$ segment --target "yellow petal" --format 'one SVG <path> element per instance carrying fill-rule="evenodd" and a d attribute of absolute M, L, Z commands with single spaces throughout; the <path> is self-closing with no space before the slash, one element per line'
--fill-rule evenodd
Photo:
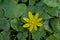
<path fill-rule="evenodd" d="M 37 12 L 35 15 L 35 19 L 36 19 L 40 16 L 39 15 Z"/>
<path fill-rule="evenodd" d="M 30 26 L 30 25 L 31 24 L 27 23 L 22 26 L 25 28 L 26 28 Z"/>
<path fill-rule="evenodd" d="M 28 12 L 29 18 L 32 19 L 33 19 L 33 17 L 32 12 Z"/>
<path fill-rule="evenodd" d="M 34 30 L 38 31 L 37 30 L 37 26 L 34 26 Z"/>
<path fill-rule="evenodd" d="M 43 20 L 44 19 L 40 18 L 37 20 L 38 22 Z"/>
<path fill-rule="evenodd" d="M 33 26 L 32 25 L 29 29 L 30 33 L 33 29 Z"/>
<path fill-rule="evenodd" d="M 38 24 L 36 25 L 40 27 L 44 25 L 42 23 L 38 23 Z"/>
<path fill-rule="evenodd" d="M 24 20 L 27 22 L 29 22 L 29 19 L 25 17 L 23 17 L 23 21 Z"/>

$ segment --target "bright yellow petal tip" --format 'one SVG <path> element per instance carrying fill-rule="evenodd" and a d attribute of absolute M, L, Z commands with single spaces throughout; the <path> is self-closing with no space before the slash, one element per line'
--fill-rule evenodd
<path fill-rule="evenodd" d="M 30 26 L 29 31 L 31 32 L 33 30 L 33 26 Z"/>
<path fill-rule="evenodd" d="M 26 28 L 30 26 L 31 25 L 27 23 L 22 26 L 25 28 Z"/>
<path fill-rule="evenodd" d="M 25 20 L 27 22 L 29 22 L 29 19 L 25 17 L 22 19 Z"/>
<path fill-rule="evenodd" d="M 34 26 L 34 30 L 37 31 L 37 26 Z"/>
<path fill-rule="evenodd" d="M 28 15 L 30 20 L 34 18 L 33 17 L 32 12 L 28 12 Z"/>
<path fill-rule="evenodd" d="M 36 25 L 40 27 L 44 25 L 42 23 L 38 23 L 38 24 Z"/>
<path fill-rule="evenodd" d="M 39 15 L 37 12 L 35 15 L 35 19 L 36 19 L 40 16 Z"/>

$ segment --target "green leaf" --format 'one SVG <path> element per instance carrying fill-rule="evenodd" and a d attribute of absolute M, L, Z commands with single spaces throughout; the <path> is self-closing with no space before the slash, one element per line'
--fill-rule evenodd
<path fill-rule="evenodd" d="M 58 0 L 59 5 L 58 7 L 60 10 L 60 0 Z"/>
<path fill-rule="evenodd" d="M 52 28 L 53 31 L 56 32 L 60 32 L 60 22 L 59 18 L 55 18 L 50 20 L 50 24 Z"/>
<path fill-rule="evenodd" d="M 44 29 L 45 31 L 44 27 L 40 27 L 38 31 L 33 31 L 32 34 L 32 38 L 35 40 L 41 40 L 39 39 L 45 36 L 45 32 Z"/>
<path fill-rule="evenodd" d="M 28 30 L 23 28 L 23 24 L 20 20 L 16 19 L 12 19 L 14 20 L 11 20 L 11 26 L 14 30 L 24 32 L 22 33 L 27 33 Z"/>
<path fill-rule="evenodd" d="M 60 0 L 44 0 L 44 3 L 49 6 L 52 7 L 58 7 L 60 10 Z M 53 3 L 53 4 L 52 5 L 52 3 Z"/>
<path fill-rule="evenodd" d="M 23 2 L 27 2 L 29 0 L 20 0 Z"/>
<path fill-rule="evenodd" d="M 50 16 L 41 9 L 39 9 L 37 10 L 41 18 L 46 19 L 50 19 L 52 17 Z"/>
<path fill-rule="evenodd" d="M 4 18 L 0 18 L 0 29 L 7 30 L 9 30 L 9 25 L 8 21 Z"/>
<path fill-rule="evenodd" d="M 56 8 L 48 8 L 47 10 L 49 15 L 53 16 L 57 16 L 58 18 L 58 10 L 60 9 Z"/>
<path fill-rule="evenodd" d="M 46 13 L 42 13 L 42 15 L 40 15 L 41 18 L 46 19 L 50 19 L 52 17 L 50 16 Z"/>
<path fill-rule="evenodd" d="M 22 25 L 21 27 L 17 19 L 13 19 L 12 21 L 11 19 L 11 27 L 17 31 L 21 31 Z"/>
<path fill-rule="evenodd" d="M 58 40 L 52 35 L 50 36 L 45 40 Z"/>
<path fill-rule="evenodd" d="M 40 14 L 41 16 L 41 13 L 44 17 L 44 15 L 47 15 L 47 19 L 52 17 L 53 16 L 58 16 L 58 10 L 60 10 L 56 7 L 52 8 L 53 7 L 48 7 L 46 4 L 45 6 L 43 2 L 38 2 L 40 3 L 36 4 L 37 10 Z M 43 15 L 43 12 L 45 14 Z M 46 18 L 46 17 L 45 16 L 45 18 Z"/>
<path fill-rule="evenodd" d="M 0 18 L 2 18 L 4 16 L 3 11 L 0 7 Z"/>
<path fill-rule="evenodd" d="M 17 34 L 17 36 L 18 40 L 26 40 L 27 36 L 24 35 L 26 34 L 24 34 L 20 32 L 20 33 Z"/>
<path fill-rule="evenodd" d="M 1 0 L 0 0 L 0 4 L 1 2 Z"/>
<path fill-rule="evenodd" d="M 40 3 L 36 4 L 36 8 L 37 6 L 36 10 L 39 14 L 41 18 L 46 19 L 48 19 L 53 18 L 46 12 L 48 11 L 45 11 L 48 7 L 42 3 L 38 2 Z"/>
<path fill-rule="evenodd" d="M 28 12 L 31 11 L 32 13 L 36 12 L 36 7 L 34 6 L 28 6 Z"/>
<path fill-rule="evenodd" d="M 44 3 L 49 6 L 54 7 L 58 7 L 59 5 L 57 1 L 58 0 L 44 0 Z"/>
<path fill-rule="evenodd" d="M 56 40 L 60 40 L 60 33 L 55 33 L 53 35 L 58 39 Z"/>
<path fill-rule="evenodd" d="M 36 0 L 29 0 L 29 5 L 33 6 L 34 5 Z"/>
<path fill-rule="evenodd" d="M 26 13 L 26 5 L 24 4 L 17 4 L 12 2 L 14 1 L 11 1 L 7 0 L 9 1 L 4 1 L 1 6 L 2 10 L 3 8 L 5 12 L 5 16 L 8 18 L 12 18 L 19 17 L 25 13 Z"/>
<path fill-rule="evenodd" d="M 9 38 L 10 32 L 8 31 L 4 31 L 0 33 L 0 40 L 9 40 Z"/>
<path fill-rule="evenodd" d="M 45 30 L 46 30 L 52 33 L 52 30 L 50 28 L 49 21 L 47 19 L 44 23 L 44 26 Z"/>
<path fill-rule="evenodd" d="M 46 40 L 60 40 L 60 34 L 58 33 L 53 33 L 55 34 L 51 35 L 49 37 L 48 36 Z"/>

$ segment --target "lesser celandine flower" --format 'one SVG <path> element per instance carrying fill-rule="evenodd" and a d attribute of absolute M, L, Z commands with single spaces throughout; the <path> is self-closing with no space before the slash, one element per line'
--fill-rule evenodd
<path fill-rule="evenodd" d="M 42 22 L 41 24 L 42 18 L 38 18 L 39 16 L 39 14 L 37 13 L 34 15 L 32 15 L 32 12 L 28 12 L 29 19 L 25 17 L 23 17 L 23 21 L 24 19 L 27 23 L 22 26 L 25 28 L 29 28 L 30 33 L 33 29 L 37 31 L 37 27 L 39 27 L 43 26 Z"/>

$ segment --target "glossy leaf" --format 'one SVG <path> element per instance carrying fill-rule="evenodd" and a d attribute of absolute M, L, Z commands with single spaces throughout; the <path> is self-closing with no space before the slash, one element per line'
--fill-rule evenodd
<path fill-rule="evenodd" d="M 23 2 L 27 2 L 29 0 L 20 0 Z"/>
<path fill-rule="evenodd" d="M 10 32 L 8 31 L 4 31 L 0 33 L 0 40 L 9 40 L 9 38 Z"/>
<path fill-rule="evenodd" d="M 17 36 L 18 40 L 26 40 L 27 36 L 24 35 L 26 34 L 24 34 L 20 32 L 20 33 L 17 34 Z"/>
<path fill-rule="evenodd" d="M 51 23 L 50 24 L 52 28 L 53 31 L 56 32 L 60 32 L 60 22 L 59 18 L 55 19 L 51 19 L 50 21 Z"/>
<path fill-rule="evenodd" d="M 45 30 L 50 31 L 48 32 L 52 32 L 51 27 L 50 29 L 49 21 L 47 19 L 44 23 L 44 26 Z"/>
<path fill-rule="evenodd" d="M 52 16 L 57 16 L 58 18 L 58 10 L 60 9 L 56 8 L 49 8 L 48 10 L 47 8 L 48 14 L 50 14 Z"/>
<path fill-rule="evenodd" d="M 9 26 L 10 28 L 8 21 L 4 18 L 0 18 L 0 29 L 7 30 L 5 31 L 9 30 Z"/>
<path fill-rule="evenodd" d="M 54 33 L 54 34 L 49 36 L 46 40 L 60 40 L 60 34 L 58 33 Z"/>
<path fill-rule="evenodd" d="M 13 19 L 12 21 L 11 19 L 11 27 L 17 31 L 21 31 L 22 27 L 23 26 L 19 26 L 21 25 L 19 24 L 17 19 Z"/>
<path fill-rule="evenodd" d="M 0 7 L 0 18 L 4 17 L 3 11 Z"/>
<path fill-rule="evenodd" d="M 53 7 L 57 7 L 58 5 L 58 4 L 57 0 L 44 0 L 44 3 L 48 5 L 49 6 Z"/>
<path fill-rule="evenodd" d="M 29 0 L 29 5 L 34 5 L 36 0 Z"/>
<path fill-rule="evenodd" d="M 36 10 L 40 15 L 40 17 L 44 19 L 48 19 L 52 18 L 47 12 L 46 10 L 48 7 L 42 3 L 38 2 L 40 3 L 36 4 L 36 8 L 37 6 Z"/>
<path fill-rule="evenodd" d="M 15 5 L 17 4 L 12 2 L 15 2 L 11 0 L 12 1 L 7 0 L 9 1 L 4 1 L 1 6 L 2 8 L 2 10 L 3 8 L 5 12 L 5 16 L 8 18 L 12 18 L 19 17 L 25 13 L 26 13 L 26 5 L 24 4 L 19 4 Z M 23 11 L 24 11 L 24 12 L 23 13 Z"/>
<path fill-rule="evenodd" d="M 32 38 L 35 40 L 41 40 L 39 39 L 45 36 L 45 32 L 44 29 L 45 31 L 44 27 L 40 27 L 38 31 L 33 31 L 32 34 Z"/>
<path fill-rule="evenodd" d="M 28 6 L 28 11 L 32 11 L 30 12 L 34 13 L 36 12 L 36 6 Z"/>

